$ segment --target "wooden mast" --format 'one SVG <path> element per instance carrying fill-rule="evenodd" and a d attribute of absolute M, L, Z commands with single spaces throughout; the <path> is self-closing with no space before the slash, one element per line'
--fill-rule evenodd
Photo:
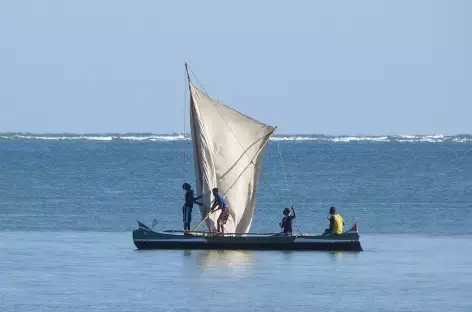
<path fill-rule="evenodd" d="M 199 183 L 200 191 L 203 192 L 203 187 L 202 174 L 201 163 L 199 158 L 200 152 L 200 148 L 198 144 L 198 141 L 196 137 L 196 133 L 194 127 L 196 123 L 195 116 L 192 111 L 193 111 L 195 107 L 193 98 L 192 93 L 191 85 L 191 81 L 189 73 L 189 69 L 187 64 L 185 61 L 185 67 L 189 86 L 190 106 L 190 119 L 191 138 L 196 151 L 194 154 L 194 166 L 196 161 L 196 163 L 198 170 L 198 176 L 197 183 Z M 192 229 L 194 230 L 204 222 L 209 216 L 209 211 L 206 215 L 197 226 Z"/>

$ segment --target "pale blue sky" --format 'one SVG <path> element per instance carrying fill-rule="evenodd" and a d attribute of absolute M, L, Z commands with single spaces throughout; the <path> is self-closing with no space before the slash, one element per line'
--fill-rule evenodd
<path fill-rule="evenodd" d="M 170 133 L 183 131 L 184 79 L 184 62 L 187 61 L 209 94 L 240 111 L 270 124 L 279 126 L 278 133 L 366 134 L 445 134 L 472 133 L 472 21 L 472 1 L 415 1 L 411 0 L 389 1 L 149 1 L 36 1 L 0 0 L 0 131 L 59 132 L 141 132 Z"/>

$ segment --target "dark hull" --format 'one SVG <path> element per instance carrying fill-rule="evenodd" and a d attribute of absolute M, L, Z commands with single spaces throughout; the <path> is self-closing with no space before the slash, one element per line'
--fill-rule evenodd
<path fill-rule="evenodd" d="M 139 249 L 144 250 L 157 250 L 161 249 L 168 250 L 267 250 L 276 250 L 313 251 L 363 251 L 360 242 L 326 243 L 305 243 L 301 244 L 297 243 L 284 244 L 244 243 L 233 243 L 235 244 L 220 243 L 212 242 L 214 243 L 186 242 L 135 242 L 135 246 Z"/>
<path fill-rule="evenodd" d="M 218 236 L 208 232 L 177 233 L 181 231 L 155 232 L 147 228 L 141 227 L 133 232 L 133 241 L 136 247 L 143 250 L 156 249 L 160 249 L 173 250 L 177 249 L 184 250 L 269 250 L 328 251 L 362 251 L 362 249 L 357 231 L 352 229 L 340 235 L 305 235 L 283 236 L 275 234 L 228 234 L 224 236 Z"/>

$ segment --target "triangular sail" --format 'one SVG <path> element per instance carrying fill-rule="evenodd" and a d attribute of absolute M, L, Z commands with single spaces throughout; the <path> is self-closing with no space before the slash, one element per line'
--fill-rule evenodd
<path fill-rule="evenodd" d="M 275 128 L 253 119 L 231 108 L 208 96 L 189 81 L 191 93 L 190 98 L 190 115 L 192 140 L 194 155 L 197 194 L 203 194 L 203 200 L 204 206 L 200 207 L 202 216 L 206 216 L 214 199 L 211 190 L 216 186 L 219 190 L 220 194 L 224 196 L 230 209 L 230 214 L 225 227 L 225 232 L 232 233 L 248 233 L 252 222 L 256 197 L 256 192 L 265 145 L 275 130 Z M 211 229 L 215 227 L 220 210 L 210 215 L 206 222 L 207 226 Z"/>

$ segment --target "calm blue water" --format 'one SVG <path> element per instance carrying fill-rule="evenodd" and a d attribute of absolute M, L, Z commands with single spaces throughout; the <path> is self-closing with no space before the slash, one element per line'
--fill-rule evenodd
<path fill-rule="evenodd" d="M 472 311 L 472 221 L 472 140 L 470 136 L 450 137 L 328 137 L 322 136 L 277 138 L 269 144 L 265 157 L 252 231 L 277 231 L 283 206 L 293 202 L 297 212 L 296 228 L 303 232 L 316 233 L 325 230 L 329 206 L 335 205 L 350 226 L 357 216 L 364 253 L 280 252 L 136 251 L 130 236 L 138 219 L 150 225 L 156 217 L 159 229 L 181 229 L 182 182 L 194 182 L 190 143 L 177 136 L 127 135 L 119 138 L 115 135 L 61 136 L 0 134 L 0 311 L 122 311 L 150 309 L 161 311 L 283 311 L 294 308 L 298 311 L 466 311 Z M 288 183 L 287 188 L 280 158 L 280 150 Z M 200 216 L 195 210 L 192 224 L 196 225 Z"/>

